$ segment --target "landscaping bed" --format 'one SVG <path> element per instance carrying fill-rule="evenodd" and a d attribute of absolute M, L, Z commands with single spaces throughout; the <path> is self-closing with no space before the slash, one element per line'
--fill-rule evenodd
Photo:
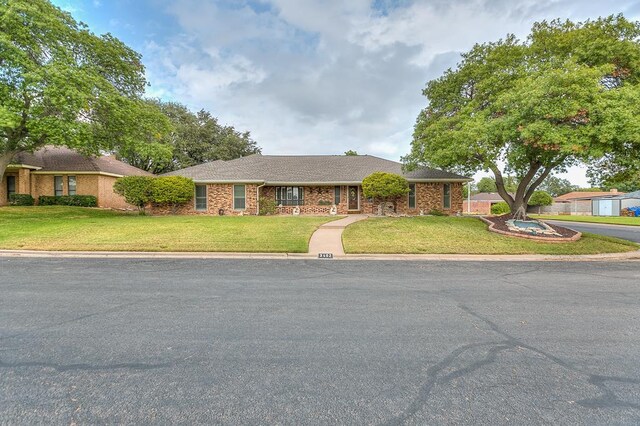
<path fill-rule="evenodd" d="M 488 216 L 481 218 L 490 225 L 489 229 L 504 235 L 542 241 L 561 242 L 574 241 L 580 238 L 581 233 L 570 229 L 546 223 L 544 224 L 557 234 L 532 235 L 530 232 L 515 232 L 510 228 L 508 223 L 512 218 L 510 214 L 495 216 Z"/>
<path fill-rule="evenodd" d="M 628 241 L 585 233 L 580 240 L 561 244 L 509 237 L 488 231 L 485 223 L 478 218 L 466 217 L 444 217 L 427 216 L 423 217 L 389 218 L 371 218 L 348 226 L 343 235 L 343 242 L 346 253 L 357 254 L 390 254 L 394 253 L 407 254 L 523 254 L 572 255 L 625 252 L 638 250 L 640 246 Z"/>
<path fill-rule="evenodd" d="M 65 251 L 118 251 L 187 252 L 192 251 L 215 252 L 239 252 L 306 253 L 311 235 L 322 224 L 336 219 L 336 217 L 248 216 L 237 217 L 229 216 L 145 216 L 100 209 L 59 206 L 38 207 L 0 207 L 0 249 L 56 250 Z"/>

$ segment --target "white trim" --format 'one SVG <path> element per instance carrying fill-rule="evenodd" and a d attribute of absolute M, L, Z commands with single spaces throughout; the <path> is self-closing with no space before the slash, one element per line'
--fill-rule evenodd
<path fill-rule="evenodd" d="M 194 188 L 194 211 L 200 212 L 204 211 L 208 211 L 208 185 L 202 184 L 196 184 Z M 197 186 L 204 186 L 205 188 L 205 208 L 203 209 L 198 209 L 197 206 Z"/>
<path fill-rule="evenodd" d="M 123 175 L 105 172 L 101 172 L 95 171 L 91 172 L 87 171 L 35 171 L 30 174 L 41 175 L 99 175 L 119 178 L 125 176 Z"/>
<path fill-rule="evenodd" d="M 410 209 L 417 209 L 417 187 L 415 182 L 409 182 L 409 185 L 414 185 L 414 206 L 412 207 L 410 206 L 411 194 L 411 188 L 407 195 L 408 199 L 407 200 L 407 208 Z"/>
<path fill-rule="evenodd" d="M 232 187 L 233 206 L 233 210 L 236 211 L 243 211 L 247 209 L 247 205 L 246 201 L 247 197 L 246 190 L 246 184 L 234 184 Z M 235 186 L 243 186 L 244 188 L 244 207 L 242 208 L 237 208 L 235 204 L 236 204 L 235 190 Z"/>
<path fill-rule="evenodd" d="M 350 186 L 362 185 L 362 181 L 333 181 L 311 182 L 274 181 L 273 182 L 269 181 L 258 180 L 254 181 L 248 180 L 201 180 L 194 178 L 192 178 L 196 184 L 260 184 L 264 186 Z M 427 183 L 434 182 L 461 183 L 474 181 L 473 179 L 465 178 L 461 179 L 407 179 L 408 182 L 413 183 Z"/>
<path fill-rule="evenodd" d="M 32 166 L 25 164 L 10 164 L 5 168 L 24 168 L 34 170 L 41 170 L 42 168 L 43 167 Z"/>

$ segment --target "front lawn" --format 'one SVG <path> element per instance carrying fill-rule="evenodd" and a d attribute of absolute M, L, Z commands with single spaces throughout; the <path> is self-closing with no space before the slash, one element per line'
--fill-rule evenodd
<path fill-rule="evenodd" d="M 70 207 L 53 207 L 0 207 L 0 249 L 64 250 L 69 251 L 197 251 L 220 252 L 279 252 L 304 253 L 308 251 L 308 243 L 312 233 L 322 224 L 335 219 L 331 217 L 287 216 L 258 217 L 254 216 L 233 217 L 226 216 L 142 216 L 106 210 Z"/>
<path fill-rule="evenodd" d="M 562 255 L 624 252 L 638 250 L 639 246 L 630 242 L 613 238 L 584 233 L 578 242 L 556 243 L 547 243 L 500 235 L 488 231 L 485 223 L 476 218 L 462 217 L 410 217 L 406 218 L 373 218 L 355 223 L 347 227 L 343 235 L 343 242 L 346 253 L 372 253 L 453 254 L 555 254 Z"/>
<path fill-rule="evenodd" d="M 538 219 L 549 220 L 593 223 L 608 224 L 623 225 L 640 226 L 640 217 L 612 217 L 590 216 L 581 216 L 559 215 L 529 215 Z"/>

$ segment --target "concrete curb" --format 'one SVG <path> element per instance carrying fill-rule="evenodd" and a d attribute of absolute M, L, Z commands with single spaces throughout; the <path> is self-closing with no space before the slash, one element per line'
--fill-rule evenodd
<path fill-rule="evenodd" d="M 316 255 L 305 253 L 231 253 L 209 252 L 87 252 L 61 251 L 13 250 L 0 250 L 0 258 L 62 258 L 133 259 L 260 259 L 283 260 L 319 260 Z M 333 260 L 370 260 L 393 261 L 523 261 L 531 262 L 552 261 L 640 261 L 640 250 L 631 252 L 588 255 L 475 255 L 453 254 L 350 254 L 334 256 Z"/>

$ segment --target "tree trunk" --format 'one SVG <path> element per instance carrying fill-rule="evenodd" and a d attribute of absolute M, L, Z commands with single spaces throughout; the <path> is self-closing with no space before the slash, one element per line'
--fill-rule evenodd
<path fill-rule="evenodd" d="M 11 151 L 9 152 L 5 152 L 0 154 L 0 181 L 1 181 L 3 177 L 7 167 L 11 162 L 16 153 L 15 151 Z"/>

